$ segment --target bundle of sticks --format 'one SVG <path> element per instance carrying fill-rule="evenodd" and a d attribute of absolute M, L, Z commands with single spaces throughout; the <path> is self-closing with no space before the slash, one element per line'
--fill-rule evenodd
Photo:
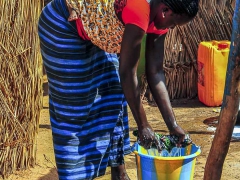
<path fill-rule="evenodd" d="M 37 22 L 42 6 L 39 1 L 25 0 L 14 0 L 8 1 L 4 0 L 0 2 L 0 23 L 0 92 L 0 176 L 6 178 L 15 171 L 24 169 L 35 165 L 36 155 L 36 140 L 39 124 L 40 110 L 42 107 L 42 61 L 40 57 L 38 36 L 37 35 Z"/>

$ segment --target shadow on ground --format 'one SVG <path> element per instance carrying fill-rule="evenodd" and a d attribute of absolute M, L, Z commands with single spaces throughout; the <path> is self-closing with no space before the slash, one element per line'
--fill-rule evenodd
<path fill-rule="evenodd" d="M 48 174 L 43 176 L 44 177 L 41 177 L 37 180 L 58 180 L 58 176 L 56 168 L 52 168 Z"/>

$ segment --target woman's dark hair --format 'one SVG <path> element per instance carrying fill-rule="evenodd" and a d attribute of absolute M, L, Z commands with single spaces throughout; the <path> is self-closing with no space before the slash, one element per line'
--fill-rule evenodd
<path fill-rule="evenodd" d="M 185 14 L 191 18 L 196 16 L 197 12 L 198 12 L 199 0 L 161 0 L 161 2 L 168 6 L 174 13 L 179 14 Z"/>

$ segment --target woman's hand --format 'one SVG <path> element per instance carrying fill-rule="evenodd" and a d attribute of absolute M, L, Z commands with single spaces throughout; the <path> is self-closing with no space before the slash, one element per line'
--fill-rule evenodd
<path fill-rule="evenodd" d="M 179 140 L 177 144 L 178 147 L 181 147 L 181 143 L 183 143 L 185 138 L 185 133 L 183 129 L 178 125 L 176 124 L 175 126 L 170 129 L 169 128 L 170 134 L 171 135 L 175 135 L 179 137 Z"/>
<path fill-rule="evenodd" d="M 153 130 L 149 124 L 147 125 L 142 128 L 138 128 L 138 132 L 139 140 L 140 142 L 138 143 L 146 149 L 150 149 L 154 143 L 154 146 L 160 151 L 161 151 L 160 147 L 160 143 L 155 135 L 154 131 Z"/>
<path fill-rule="evenodd" d="M 78 17 L 77 12 L 73 9 L 69 7 L 68 6 L 69 16 L 68 21 L 73 21 L 78 19 Z"/>

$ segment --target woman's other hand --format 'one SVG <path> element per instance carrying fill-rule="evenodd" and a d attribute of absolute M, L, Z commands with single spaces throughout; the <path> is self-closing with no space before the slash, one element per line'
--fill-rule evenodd
<path fill-rule="evenodd" d="M 185 138 L 185 132 L 180 126 L 176 124 L 175 126 L 170 129 L 169 130 L 171 135 L 175 135 L 179 137 L 179 140 L 177 144 L 178 147 L 181 147 L 181 143 L 183 143 Z"/>
<path fill-rule="evenodd" d="M 156 148 L 160 151 L 161 151 L 160 144 L 160 143 L 155 135 L 154 131 L 153 130 L 150 125 L 147 125 L 142 128 L 138 128 L 139 137 L 140 145 L 144 147 L 145 149 L 149 149 L 153 146 L 152 145 L 156 146 Z"/>

